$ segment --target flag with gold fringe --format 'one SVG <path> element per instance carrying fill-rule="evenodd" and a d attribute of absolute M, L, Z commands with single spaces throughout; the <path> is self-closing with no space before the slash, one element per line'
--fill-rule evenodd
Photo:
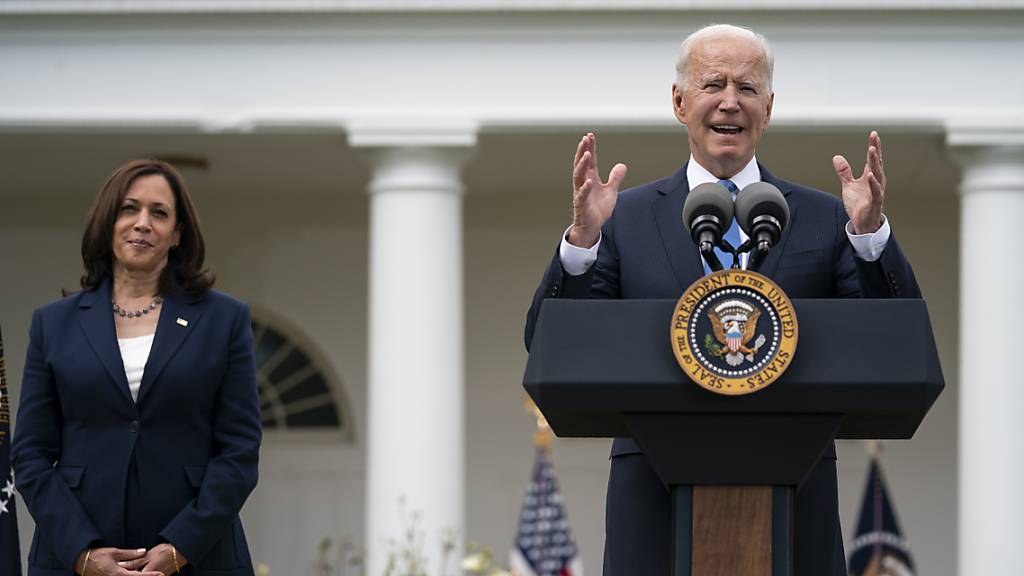
<path fill-rule="evenodd" d="M 2 335 L 0 335 L 0 574 L 13 576 L 22 574 L 21 568 L 13 472 L 10 460 L 10 410 L 6 379 Z"/>
<path fill-rule="evenodd" d="M 534 438 L 536 457 L 530 483 L 522 504 L 515 546 L 511 550 L 509 559 L 511 572 L 514 576 L 583 576 L 582 560 L 571 533 L 563 501 L 550 457 L 550 446 L 553 434 L 546 420 L 537 407 L 527 398 L 527 407 L 536 417 L 538 430 Z"/>
<path fill-rule="evenodd" d="M 914 562 L 906 541 L 902 535 L 877 456 L 872 455 L 857 527 L 856 535 L 850 550 L 849 571 L 850 576 L 915 576 Z"/>

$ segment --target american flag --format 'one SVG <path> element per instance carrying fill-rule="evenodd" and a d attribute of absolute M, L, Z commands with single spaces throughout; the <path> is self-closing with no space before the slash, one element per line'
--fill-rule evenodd
<path fill-rule="evenodd" d="M 510 554 L 510 567 L 514 576 L 583 576 L 582 562 L 572 537 L 557 481 L 547 448 L 539 445 L 528 491 L 524 498 L 520 516 L 516 544 Z"/>
<path fill-rule="evenodd" d="M 10 414 L 6 382 L 2 338 L 0 336 L 0 574 L 7 576 L 21 575 L 20 551 L 17 525 L 15 492 L 13 480 L 13 472 L 10 462 Z"/>

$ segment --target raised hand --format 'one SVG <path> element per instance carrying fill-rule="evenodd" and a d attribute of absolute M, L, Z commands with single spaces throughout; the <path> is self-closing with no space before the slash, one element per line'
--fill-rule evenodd
<path fill-rule="evenodd" d="M 880 138 L 876 130 L 870 133 L 865 166 L 859 178 L 854 178 L 850 165 L 842 155 L 833 156 L 833 166 L 842 186 L 842 198 L 845 209 L 850 219 L 855 234 L 875 233 L 882 225 L 882 211 L 886 181 L 883 169 L 882 151 Z"/>
<path fill-rule="evenodd" d="M 588 133 L 581 139 L 576 152 L 573 169 L 573 223 L 568 236 L 569 243 L 577 247 L 590 248 L 599 240 L 601 228 L 611 215 L 616 202 L 619 187 L 627 172 L 627 167 L 623 164 L 616 164 L 611 171 L 607 182 L 602 182 L 599 173 L 597 158 L 596 136 L 592 133 Z"/>

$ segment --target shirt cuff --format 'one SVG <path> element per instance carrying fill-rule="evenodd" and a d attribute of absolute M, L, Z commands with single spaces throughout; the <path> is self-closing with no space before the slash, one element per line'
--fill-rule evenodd
<path fill-rule="evenodd" d="M 596 243 L 590 248 L 583 248 L 575 246 L 569 243 L 567 238 L 571 225 L 563 234 L 559 249 L 559 259 L 564 270 L 571 276 L 578 276 L 587 272 L 597 259 L 598 250 L 603 234 L 599 233 L 599 237 Z"/>
<path fill-rule="evenodd" d="M 857 256 L 865 261 L 872 262 L 877 261 L 883 253 L 891 235 L 891 229 L 888 221 L 884 214 L 882 216 L 882 225 L 876 232 L 858 235 L 853 233 L 852 223 L 847 221 L 846 228 L 846 232 L 850 242 Z"/>

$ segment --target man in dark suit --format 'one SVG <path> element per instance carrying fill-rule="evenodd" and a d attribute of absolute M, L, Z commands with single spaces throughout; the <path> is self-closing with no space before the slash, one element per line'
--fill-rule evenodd
<path fill-rule="evenodd" d="M 684 289 L 707 272 L 699 252 L 679 220 L 688 191 L 705 182 L 718 182 L 735 191 L 760 180 L 781 189 L 792 213 L 788 227 L 759 269 L 794 298 L 860 297 L 920 297 L 919 286 L 882 213 L 885 185 L 880 138 L 872 131 L 863 174 L 856 179 L 846 158 L 835 156 L 832 163 L 842 186 L 842 199 L 776 178 L 755 160 L 755 148 L 770 120 L 774 95 L 771 86 L 773 62 L 771 50 L 764 38 L 747 29 L 719 24 L 699 30 L 683 41 L 672 96 L 676 118 L 687 127 L 691 158 L 674 176 L 618 193 L 627 168 L 616 164 L 605 183 L 599 175 L 594 134 L 583 136 L 575 156 L 573 178 L 573 218 L 535 296 L 526 322 L 527 348 L 544 298 L 678 298 Z M 605 575 L 610 576 L 670 574 L 670 495 L 632 439 L 616 439 L 612 449 L 606 513 Z M 830 446 L 804 485 L 798 488 L 795 505 L 794 561 L 796 576 L 823 576 L 846 573 L 839 519 L 834 445 Z"/>

